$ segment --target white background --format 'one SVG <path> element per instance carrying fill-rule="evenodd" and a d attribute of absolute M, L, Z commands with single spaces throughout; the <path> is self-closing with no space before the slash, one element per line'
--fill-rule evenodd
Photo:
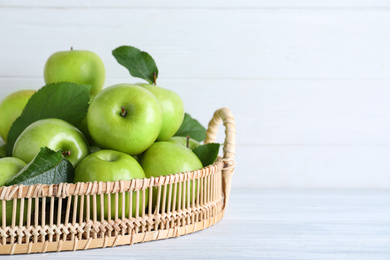
<path fill-rule="evenodd" d="M 0 0 L 0 99 L 17 90 L 29 88 L 37 89 L 44 85 L 43 68 L 46 60 L 52 53 L 70 48 L 91 50 L 98 54 L 106 65 L 107 78 L 105 86 L 125 82 L 137 82 L 111 55 L 112 50 L 121 45 L 132 45 L 150 53 L 156 61 L 160 71 L 158 85 L 174 90 L 183 98 L 187 112 L 206 125 L 217 107 L 228 107 L 234 112 L 237 125 L 237 164 L 233 187 L 239 188 L 390 188 L 390 2 L 377 0 L 312 1 L 294 0 L 263 1 L 251 0 L 229 1 L 218 0 L 184 1 L 175 0 L 155 1 L 26 1 Z"/>

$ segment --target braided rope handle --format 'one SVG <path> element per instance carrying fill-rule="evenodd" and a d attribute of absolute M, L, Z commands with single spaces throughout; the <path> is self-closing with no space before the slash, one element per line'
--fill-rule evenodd
<path fill-rule="evenodd" d="M 234 173 L 235 161 L 236 134 L 236 130 L 235 119 L 231 111 L 227 108 L 220 108 L 214 113 L 213 117 L 209 123 L 208 128 L 206 134 L 205 144 L 214 142 L 216 139 L 216 137 L 220 123 L 222 122 L 225 128 L 225 140 L 223 148 L 223 160 L 225 165 L 222 172 L 223 176 L 223 191 L 225 196 L 225 200 L 224 207 L 226 208 L 229 200 L 231 191 L 232 177 Z"/>

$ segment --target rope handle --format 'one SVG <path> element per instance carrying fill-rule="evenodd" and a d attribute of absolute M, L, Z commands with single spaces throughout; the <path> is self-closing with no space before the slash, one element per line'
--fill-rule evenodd
<path fill-rule="evenodd" d="M 223 171 L 223 188 L 225 196 L 225 200 L 224 207 L 226 207 L 228 203 L 230 197 L 232 177 L 234 173 L 235 161 L 236 135 L 236 130 L 235 119 L 231 111 L 227 108 L 220 108 L 214 113 L 213 117 L 209 123 L 208 128 L 206 134 L 205 144 L 215 142 L 219 126 L 222 122 L 225 128 L 225 140 L 223 148 L 223 160 L 225 164 Z"/>

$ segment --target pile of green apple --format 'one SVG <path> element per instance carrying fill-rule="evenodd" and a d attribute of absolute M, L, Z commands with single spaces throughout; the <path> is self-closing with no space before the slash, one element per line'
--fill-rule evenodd
<path fill-rule="evenodd" d="M 74 183 L 83 182 L 128 180 L 162 176 L 201 169 L 205 164 L 193 150 L 201 147 L 201 139 L 195 140 L 188 137 L 175 135 L 182 126 L 185 115 L 183 102 L 179 95 L 172 91 L 156 85 L 158 70 L 152 58 L 147 53 L 130 46 L 123 46 L 114 50 L 113 54 L 117 61 L 128 69 L 132 76 L 144 79 L 148 82 L 135 84 L 123 83 L 103 88 L 105 77 L 105 68 L 100 58 L 94 52 L 73 50 L 54 53 L 47 61 L 44 70 L 45 87 L 56 88 L 56 83 L 69 82 L 90 86 L 88 111 L 80 124 L 76 125 L 56 117 L 39 119 L 28 125 L 18 136 L 11 147 L 7 147 L 7 139 L 17 118 L 27 111 L 23 111 L 40 91 L 24 90 L 11 94 L 0 103 L 0 136 L 4 141 L 0 142 L 0 175 L 0 187 L 13 182 L 30 165 L 43 146 L 61 152 L 64 158 L 70 162 L 74 168 Z M 107 217 L 107 198 L 105 198 L 105 217 Z M 7 222 L 11 210 L 7 210 Z M 133 206 L 133 214 L 138 210 Z M 11 157 L 6 148 L 12 151 Z M 184 194 L 182 201 L 188 197 Z M 67 99 L 66 95 L 60 98 Z"/>

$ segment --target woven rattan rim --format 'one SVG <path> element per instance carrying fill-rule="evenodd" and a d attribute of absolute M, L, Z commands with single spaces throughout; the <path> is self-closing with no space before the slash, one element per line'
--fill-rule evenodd
<path fill-rule="evenodd" d="M 58 197 L 66 197 L 76 195 L 112 194 L 119 192 L 135 191 L 140 190 L 145 190 L 150 187 L 154 187 L 168 184 L 181 183 L 179 182 L 189 181 L 209 176 L 220 170 L 224 167 L 224 163 L 222 159 L 218 159 L 214 164 L 196 171 L 186 172 L 164 176 L 129 180 L 131 181 L 101 182 L 93 182 L 70 184 L 72 183 L 66 183 L 47 185 L 38 184 L 29 186 L 17 185 L 6 187 L 0 187 L 0 200 L 10 200 L 16 198 L 28 198 L 51 197 L 51 196 Z"/>

